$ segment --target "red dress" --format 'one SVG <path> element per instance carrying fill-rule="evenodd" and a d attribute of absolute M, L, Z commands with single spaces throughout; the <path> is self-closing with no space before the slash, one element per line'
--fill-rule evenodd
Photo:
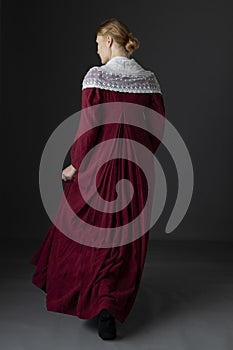
<path fill-rule="evenodd" d="M 149 231 L 137 239 L 125 245 L 108 248 L 97 248 L 81 244 L 71 239 L 59 231 L 53 223 L 46 236 L 30 262 L 37 266 L 32 278 L 32 282 L 46 293 L 46 304 L 47 310 L 77 316 L 82 319 L 92 319 L 105 307 L 117 320 L 123 323 L 130 312 L 134 303 L 139 287 L 145 261 L 149 236 Z M 126 177 L 130 178 L 133 187 L 138 189 L 139 195 L 131 206 L 136 214 L 142 209 L 145 193 L 144 178 L 134 164 L 123 159 L 112 159 L 100 171 L 97 178 L 99 192 L 105 199 L 113 200 L 114 194 L 112 190 L 118 180 Z M 151 108 L 164 116 L 165 112 L 162 94 L 158 93 L 136 93 L 113 91 L 96 87 L 87 87 L 82 90 L 82 109 L 105 102 L 131 102 Z M 104 216 L 99 217 L 94 215 L 93 209 L 87 205 L 80 205 L 77 188 L 76 173 L 72 181 L 66 181 L 64 191 L 67 200 L 75 206 L 80 216 L 96 225 L 105 220 Z M 71 162 L 74 167 L 78 168 L 80 160 L 93 145 L 99 142 L 98 138 L 99 133 L 91 131 L 87 135 L 85 141 L 74 143 L 71 149 Z M 160 142 L 149 137 L 142 129 L 141 133 L 132 133 L 134 138 L 148 146 L 154 153 Z M 107 135 L 111 134 L 111 138 L 125 136 L 127 129 L 108 126 L 104 125 Z M 122 219 L 121 212 L 119 216 L 115 216 L 115 220 Z M 123 219 L 127 218 L 127 212 L 124 212 Z M 102 181 L 107 175 L 108 181 Z"/>

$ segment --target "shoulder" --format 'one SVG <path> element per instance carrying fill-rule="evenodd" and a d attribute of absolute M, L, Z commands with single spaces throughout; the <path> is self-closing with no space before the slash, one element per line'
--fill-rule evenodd
<path fill-rule="evenodd" d="M 156 91 L 154 92 L 162 94 L 162 92 L 160 84 L 154 72 L 153 71 L 149 71 L 150 73 L 151 80 Z"/>
<path fill-rule="evenodd" d="M 103 78 L 102 75 L 102 71 L 100 66 L 94 66 L 90 68 L 85 75 L 82 82 L 82 89 L 89 87 L 100 87 Z"/>

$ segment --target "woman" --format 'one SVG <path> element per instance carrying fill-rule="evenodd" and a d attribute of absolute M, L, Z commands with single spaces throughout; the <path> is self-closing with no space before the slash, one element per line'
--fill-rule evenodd
<path fill-rule="evenodd" d="M 71 239 L 60 232 L 56 226 L 52 225 L 47 235 L 36 253 L 30 262 L 36 266 L 36 270 L 31 281 L 47 293 L 46 298 L 47 310 L 78 316 L 83 319 L 91 319 L 98 315 L 98 334 L 103 339 L 113 339 L 117 336 L 115 319 L 123 323 L 131 310 L 137 294 L 143 270 L 146 255 L 149 231 L 135 240 L 123 245 L 107 248 L 95 247 L 82 244 Z M 165 112 L 162 94 L 154 73 L 146 70 L 130 56 L 139 46 L 139 40 L 134 37 L 125 24 L 115 18 L 111 18 L 102 23 L 97 30 L 96 41 L 102 65 L 90 68 L 84 78 L 82 86 L 82 110 L 92 106 L 112 102 L 119 102 L 132 103 L 150 108 L 164 116 Z M 62 179 L 66 181 L 64 192 L 72 208 L 80 217 L 96 226 L 101 223 L 115 224 L 122 221 L 126 218 L 131 219 L 133 213 L 138 215 L 143 206 L 143 201 L 145 197 L 145 179 L 133 162 L 128 162 L 124 159 L 112 159 L 104 164 L 100 170 L 96 179 L 99 193 L 105 199 L 110 201 L 116 199 L 115 186 L 120 179 L 128 177 L 136 191 L 137 195 L 127 208 L 112 215 L 112 220 L 106 215 L 96 215 L 92 208 L 83 202 L 77 184 L 80 163 L 84 156 L 95 145 L 104 140 L 128 137 L 144 144 L 154 153 L 160 143 L 158 139 L 154 138 L 144 130 L 120 124 L 118 126 L 104 125 L 94 128 L 72 144 L 71 151 L 71 164 L 62 171 Z M 79 176 L 89 176 L 88 171 L 94 163 L 90 163 L 90 167 Z"/>

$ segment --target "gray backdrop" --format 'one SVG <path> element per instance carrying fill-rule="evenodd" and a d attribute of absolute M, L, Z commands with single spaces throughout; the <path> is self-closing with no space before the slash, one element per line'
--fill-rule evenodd
<path fill-rule="evenodd" d="M 3 237 L 16 238 L 43 238 L 51 224 L 40 198 L 38 176 L 40 158 L 46 142 L 53 130 L 67 117 L 81 109 L 81 82 L 85 73 L 91 66 L 101 64 L 96 52 L 95 31 L 101 21 L 114 16 L 125 22 L 133 33 L 141 41 L 141 46 L 132 56 L 147 69 L 154 71 L 162 88 L 166 110 L 166 116 L 179 132 L 187 146 L 192 159 L 194 170 L 194 190 L 191 204 L 182 222 L 171 235 L 164 234 L 165 227 L 175 202 L 178 188 L 176 169 L 170 156 L 164 147 L 160 147 L 157 156 L 166 175 L 168 190 L 167 202 L 162 215 L 153 230 L 151 239 L 166 240 L 232 240 L 231 213 L 232 181 L 232 117 L 230 92 L 232 92 L 232 34 L 233 30 L 232 13 L 232 2 L 228 1 L 127 1 L 80 2 L 76 1 L 3 1 L 2 10 L 2 51 L 1 66 L 2 136 L 2 203 L 4 207 L 4 226 L 1 233 Z"/>

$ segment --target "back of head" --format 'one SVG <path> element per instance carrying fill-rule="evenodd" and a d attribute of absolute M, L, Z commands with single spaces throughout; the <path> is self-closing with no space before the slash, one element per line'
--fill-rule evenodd
<path fill-rule="evenodd" d="M 130 32 L 128 27 L 121 21 L 115 18 L 111 18 L 101 23 L 97 30 L 97 35 L 103 35 L 101 36 L 109 35 L 114 39 L 117 44 L 124 47 L 127 52 L 131 55 L 140 45 L 140 43 L 138 39 L 132 35 L 132 32 Z"/>

